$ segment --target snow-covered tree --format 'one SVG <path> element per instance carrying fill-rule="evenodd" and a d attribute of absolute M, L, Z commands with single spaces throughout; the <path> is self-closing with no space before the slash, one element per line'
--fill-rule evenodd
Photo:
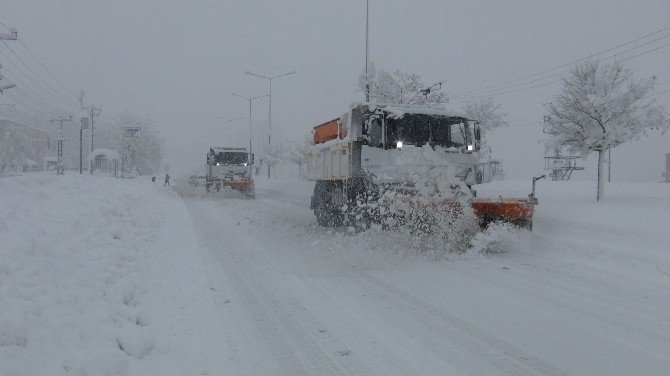
<path fill-rule="evenodd" d="M 8 127 L 5 129 L 0 128 L 0 171 L 5 171 L 13 169 L 20 169 L 24 163 L 26 158 L 33 153 L 30 141 L 27 136 L 16 127 Z"/>
<path fill-rule="evenodd" d="M 430 104 L 443 103 L 448 101 L 447 93 L 443 91 L 441 83 L 431 86 L 424 84 L 421 80 L 421 76 L 415 73 L 403 72 L 399 70 L 389 72 L 382 70 L 378 72 L 372 62 L 369 66 L 367 78 L 364 73 L 359 77 L 358 86 L 364 93 L 368 84 L 370 88 L 370 97 L 371 101 L 382 103 L 411 104 L 426 105 Z"/>
<path fill-rule="evenodd" d="M 592 152 L 598 152 L 598 183 L 597 200 L 602 199 L 604 192 L 604 158 L 606 150 L 637 138 L 649 129 L 657 129 L 666 130 L 669 124 L 662 107 L 658 106 L 653 96 L 654 79 L 633 80 L 631 71 L 617 62 L 610 64 L 602 64 L 592 61 L 588 61 L 576 66 L 563 77 L 563 85 L 561 93 L 552 102 L 545 105 L 548 113 L 545 117 L 545 132 L 553 136 L 546 144 L 548 149 L 560 148 L 564 147 L 585 157 Z"/>
<path fill-rule="evenodd" d="M 485 98 L 473 98 L 466 100 L 463 106 L 463 110 L 467 118 L 478 122 L 481 136 L 481 141 L 479 157 L 480 161 L 485 161 L 490 159 L 491 150 L 487 140 L 487 136 L 491 130 L 508 125 L 504 119 L 504 114 L 499 113 L 499 105 L 495 103 L 490 96 Z"/>
<path fill-rule="evenodd" d="M 155 121 L 126 113 L 120 116 L 113 121 L 115 128 L 112 134 L 114 144 L 121 157 L 124 171 L 132 171 L 140 175 L 144 175 L 153 173 L 159 169 L 163 157 L 162 146 L 162 140 L 153 126 Z"/>
<path fill-rule="evenodd" d="M 284 151 L 282 159 L 288 162 L 291 162 L 300 165 L 307 160 L 307 155 L 311 148 L 312 144 L 312 136 L 307 134 L 303 139 L 299 140 L 292 140 L 286 141 L 284 147 Z"/>

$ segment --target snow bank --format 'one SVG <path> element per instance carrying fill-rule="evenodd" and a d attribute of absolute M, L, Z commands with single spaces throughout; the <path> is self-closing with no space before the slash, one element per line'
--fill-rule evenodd
<path fill-rule="evenodd" d="M 222 352 L 223 334 L 214 323 L 218 321 L 198 254 L 193 227 L 185 207 L 175 194 L 143 179 L 123 180 L 104 177 L 69 175 L 59 177 L 41 174 L 0 180 L 0 284 L 0 375 L 90 375 L 201 374 L 222 372 L 216 354 Z"/>

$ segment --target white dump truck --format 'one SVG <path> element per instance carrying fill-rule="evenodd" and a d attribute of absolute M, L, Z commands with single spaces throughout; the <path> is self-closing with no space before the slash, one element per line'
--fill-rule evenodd
<path fill-rule="evenodd" d="M 243 147 L 211 147 L 206 157 L 205 174 L 205 188 L 208 193 L 214 190 L 219 191 L 223 188 L 229 188 L 243 193 L 249 197 L 255 197 L 255 188 L 254 181 L 252 177 L 252 168 L 254 161 L 254 155 L 247 152 L 247 149 Z"/>
<path fill-rule="evenodd" d="M 453 184 L 454 194 L 468 194 L 467 200 L 483 226 L 494 220 L 504 220 L 530 228 L 535 201 L 533 194 L 526 198 L 476 199 L 469 188 L 477 182 L 475 164 L 480 145 L 480 134 L 477 123 L 460 113 L 427 107 L 390 104 L 353 103 L 343 115 L 313 128 L 313 144 L 301 169 L 302 178 L 316 182 L 311 202 L 311 206 L 319 224 L 323 226 L 338 226 L 355 218 L 348 214 L 360 204 L 362 195 L 365 202 L 383 192 L 393 191 L 399 193 L 403 199 L 431 195 L 419 181 L 423 176 L 448 174 Z M 448 204 L 445 208 L 455 208 Z"/>

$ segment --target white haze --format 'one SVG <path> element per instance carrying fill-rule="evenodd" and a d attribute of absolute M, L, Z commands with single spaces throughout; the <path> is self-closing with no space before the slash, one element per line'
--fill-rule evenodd
<path fill-rule="evenodd" d="M 248 143 L 248 119 L 225 124 L 214 116 L 233 118 L 248 115 L 248 102 L 230 95 L 231 91 L 251 97 L 267 93 L 267 82 L 244 74 L 248 70 L 264 74 L 281 74 L 295 69 L 297 74 L 273 81 L 273 124 L 275 138 L 302 138 L 317 124 L 339 115 L 350 101 L 362 99 L 355 84 L 364 64 L 365 1 L 199 1 L 183 2 L 151 1 L 0 1 L 0 22 L 18 28 L 20 37 L 51 70 L 74 91 L 84 88 L 87 100 L 103 106 L 103 122 L 124 110 L 155 118 L 166 143 L 166 161 L 175 173 L 185 173 L 202 163 L 207 146 L 224 143 L 224 135 L 233 137 L 232 143 Z M 370 54 L 379 69 L 412 71 L 422 74 L 427 83 L 445 79 L 452 95 L 536 73 L 634 39 L 670 25 L 670 4 L 666 1 L 510 1 L 506 2 L 370 0 Z M 508 178 L 524 179 L 542 172 L 543 136 L 540 123 L 544 112 L 542 105 L 559 92 L 558 83 L 496 97 L 511 127 L 492 131 L 494 155 L 503 160 Z M 664 165 L 663 154 L 670 151 L 670 137 L 651 138 L 622 146 L 613 152 L 613 180 L 658 181 Z M 670 48 L 664 48 L 625 62 L 640 78 L 656 75 L 661 83 L 670 79 Z M 254 102 L 254 143 L 265 142 L 267 133 L 267 100 Z M 594 179 L 594 168 L 574 174 L 576 179 Z M 661 104 L 670 109 L 670 93 L 658 97 Z M 458 100 L 448 105 L 460 107 Z M 224 133 L 224 125 L 233 129 Z"/>

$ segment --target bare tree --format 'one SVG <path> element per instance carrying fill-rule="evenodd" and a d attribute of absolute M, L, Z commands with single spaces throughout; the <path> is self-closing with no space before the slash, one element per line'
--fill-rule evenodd
<path fill-rule="evenodd" d="M 423 83 L 419 74 L 399 71 L 389 72 L 382 70 L 377 72 L 375 66 L 371 63 L 369 67 L 367 78 L 363 73 L 359 78 L 358 85 L 361 90 L 365 91 L 368 84 L 370 87 L 370 96 L 372 101 L 383 103 L 406 104 L 414 104 L 423 105 L 448 102 L 447 94 L 442 90 L 442 84 L 429 86 Z"/>
<path fill-rule="evenodd" d="M 546 144 L 548 149 L 567 147 L 571 152 L 579 153 L 584 157 L 593 152 L 598 152 L 598 180 L 597 201 L 604 197 L 604 173 L 605 153 L 608 149 L 637 138 L 648 129 L 657 129 L 666 130 L 669 124 L 662 107 L 658 106 L 652 94 L 655 78 L 639 80 L 633 80 L 631 71 L 617 62 L 610 64 L 601 64 L 591 60 L 578 65 L 564 76 L 562 91 L 553 102 L 545 105 L 548 113 L 545 117 L 545 132 L 553 136 Z"/>
<path fill-rule="evenodd" d="M 491 150 L 488 144 L 487 137 L 490 131 L 496 128 L 508 126 L 504 119 L 504 114 L 498 112 L 500 105 L 496 104 L 490 96 L 485 98 L 473 98 L 466 100 L 463 106 L 463 110 L 467 118 L 478 122 L 481 136 L 481 151 L 478 155 L 481 162 L 490 159 Z"/>

